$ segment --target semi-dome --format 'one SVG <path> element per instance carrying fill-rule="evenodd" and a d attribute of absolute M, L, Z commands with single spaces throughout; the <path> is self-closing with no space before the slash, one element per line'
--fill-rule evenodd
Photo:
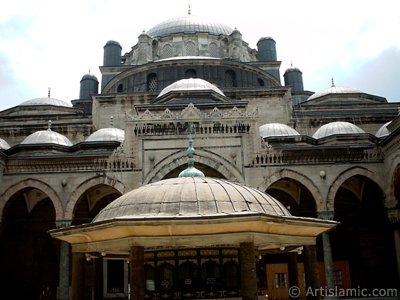
<path fill-rule="evenodd" d="M 68 103 L 64 101 L 57 99 L 49 97 L 45 97 L 41 98 L 35 98 L 21 103 L 19 106 L 23 106 L 46 105 L 60 106 L 65 107 L 70 107 L 72 106 Z"/>
<path fill-rule="evenodd" d="M 170 92 L 175 91 L 181 92 L 182 91 L 213 91 L 223 96 L 225 96 L 224 94 L 219 88 L 207 81 L 199 78 L 191 78 L 187 79 L 182 79 L 173 83 L 162 90 L 158 96 L 159 97 L 160 97 Z"/>
<path fill-rule="evenodd" d="M 362 129 L 355 125 L 351 123 L 347 122 L 337 121 L 338 122 L 333 122 L 326 124 L 322 126 L 314 133 L 313 138 L 317 139 L 332 135 L 341 134 L 356 134 L 365 133 Z"/>
<path fill-rule="evenodd" d="M 123 142 L 125 138 L 125 134 L 124 130 L 112 127 L 108 127 L 110 128 L 103 128 L 96 131 L 89 136 L 86 140 L 88 142 L 113 141 L 117 141 L 122 143 Z"/>
<path fill-rule="evenodd" d="M 384 137 L 389 135 L 390 133 L 389 129 L 386 127 L 392 122 L 390 121 L 381 126 L 377 132 L 376 132 L 375 136 L 379 138 Z"/>
<path fill-rule="evenodd" d="M 345 87 L 340 87 L 332 85 L 332 86 L 328 88 L 321 91 L 319 91 L 311 95 L 307 100 L 311 100 L 319 98 L 327 95 L 334 94 L 348 94 L 363 93 L 363 92 L 355 88 Z"/>
<path fill-rule="evenodd" d="M 230 27 L 216 22 L 210 21 L 191 15 L 185 15 L 187 16 L 173 18 L 160 23 L 149 30 L 147 32 L 148 35 L 154 37 L 164 37 L 169 36 L 173 34 L 184 33 L 206 33 L 214 35 L 230 35 L 233 31 Z"/>
<path fill-rule="evenodd" d="M 22 144 L 56 144 L 66 146 L 72 146 L 71 142 L 68 138 L 63 135 L 53 131 L 50 129 L 46 129 L 48 130 L 43 130 L 35 132 L 25 138 L 21 143 Z"/>
<path fill-rule="evenodd" d="M 289 212 L 279 201 L 267 194 L 255 189 L 239 184 L 220 179 L 205 177 L 180 177 L 163 180 L 145 185 L 129 192 L 123 195 L 108 205 L 94 218 L 93 223 L 117 219 L 134 219 L 153 218 L 151 219 L 174 218 L 198 218 L 248 214 L 251 215 L 258 214 L 274 216 L 292 216 Z"/>
<path fill-rule="evenodd" d="M 269 123 L 263 125 L 259 127 L 260 136 L 264 138 L 268 137 L 277 136 L 292 136 L 299 135 L 299 133 L 294 129 L 285 124 L 277 123 Z"/>
<path fill-rule="evenodd" d="M 0 138 L 0 150 L 6 150 L 10 148 L 9 144 L 4 140 L 5 139 Z"/>

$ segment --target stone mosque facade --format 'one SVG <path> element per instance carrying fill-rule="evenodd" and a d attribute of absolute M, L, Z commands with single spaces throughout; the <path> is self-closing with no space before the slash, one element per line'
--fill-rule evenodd
<path fill-rule="evenodd" d="M 334 286 L 342 288 L 398 288 L 400 267 L 400 131 L 399 102 L 352 88 L 336 86 L 334 82 L 322 91 L 312 92 L 304 88 L 301 70 L 292 67 L 284 71 L 282 83 L 275 39 L 261 36 L 255 50 L 249 47 L 239 30 L 189 14 L 163 22 L 140 34 L 137 43 L 124 55 L 117 40 L 105 43 L 100 83 L 92 73 L 81 78 L 79 98 L 67 102 L 49 97 L 32 99 L 0 112 L 0 287 L 12 299 L 69 299 L 77 265 L 81 271 L 79 286 L 83 292 L 74 299 L 128 299 L 128 262 L 114 253 L 90 250 L 76 258 L 76 251 L 67 243 L 51 237 L 48 232 L 78 227 L 92 222 L 107 205 L 128 192 L 146 185 L 177 177 L 187 166 L 188 135 L 193 138 L 195 167 L 209 177 L 253 188 L 273 196 L 292 216 L 339 222 L 335 228 L 315 238 L 315 245 L 293 248 L 277 239 L 273 248 L 259 249 L 256 257 L 258 295 L 289 299 L 288 288 L 294 284 L 302 286 L 301 298 L 305 298 L 304 286 Z M 154 246 L 144 251 L 145 262 L 155 267 L 146 275 L 146 299 L 240 299 L 240 280 L 225 282 L 221 272 L 202 272 L 203 260 L 215 260 L 222 266 L 228 256 L 238 261 L 237 248 L 231 248 L 227 240 L 225 248 L 199 247 L 182 251 Z M 200 276 L 197 293 L 180 292 L 179 253 L 190 256 L 198 271 L 189 274 L 182 284 L 191 284 L 193 277 Z M 318 275 L 310 276 L 310 259 Z M 160 272 L 159 261 L 170 264 Z"/>

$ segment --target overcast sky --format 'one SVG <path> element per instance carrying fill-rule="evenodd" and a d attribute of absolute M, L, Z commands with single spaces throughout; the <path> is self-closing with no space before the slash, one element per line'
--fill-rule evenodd
<path fill-rule="evenodd" d="M 276 40 L 278 60 L 282 61 L 281 74 L 292 64 L 303 72 L 305 90 L 316 91 L 329 87 L 333 77 L 336 86 L 353 87 L 369 93 L 385 97 L 390 101 L 400 102 L 400 12 L 398 0 L 364 1 L 337 0 L 333 1 L 317 0 L 281 0 L 277 1 L 259 0 L 255 1 L 163 0 L 146 1 L 122 0 L 12 0 L 0 9 L 0 110 L 15 106 L 26 100 L 47 96 L 47 89 L 51 86 L 51 96 L 68 102 L 79 97 L 79 81 L 89 70 L 101 80 L 99 68 L 103 60 L 103 47 L 108 40 L 116 40 L 122 45 L 124 53 L 137 43 L 137 38 L 143 30 L 148 30 L 157 24 L 168 19 L 186 15 L 190 3 L 193 15 L 206 17 L 238 29 L 251 48 L 255 48 L 259 37 L 270 36 Z"/>

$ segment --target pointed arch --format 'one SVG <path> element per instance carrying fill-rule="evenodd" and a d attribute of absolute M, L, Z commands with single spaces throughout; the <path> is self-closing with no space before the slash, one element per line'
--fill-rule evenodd
<path fill-rule="evenodd" d="M 221 156 L 209 151 L 201 150 L 196 150 L 196 153 L 194 154 L 194 158 L 196 162 L 203 164 L 212 168 L 219 172 L 229 180 L 241 183 L 244 183 L 244 178 L 242 174 L 236 167 Z M 187 151 L 178 151 L 166 157 L 155 165 L 151 171 L 147 173 L 142 184 L 146 184 L 155 181 L 161 180 L 164 176 L 172 171 L 182 165 L 187 164 Z"/>
<path fill-rule="evenodd" d="M 56 220 L 60 220 L 63 219 L 63 205 L 61 200 L 59 196 L 55 190 L 51 186 L 44 182 L 33 178 L 29 178 L 21 181 L 13 185 L 6 190 L 0 197 L 0 220 L 2 220 L 4 208 L 9 199 L 17 192 L 26 188 L 35 188 L 41 191 L 47 195 L 53 204 L 56 214 Z"/>
<path fill-rule="evenodd" d="M 339 188 L 341 187 L 343 183 L 351 177 L 358 175 L 364 176 L 365 177 L 376 183 L 380 188 L 383 192 L 382 185 L 378 182 L 381 182 L 379 180 L 374 173 L 366 168 L 356 166 L 351 168 L 350 168 L 340 173 L 333 182 L 331 186 L 329 187 L 327 199 L 327 204 L 328 210 L 333 211 L 334 209 L 334 202 L 335 196 Z"/>
<path fill-rule="evenodd" d="M 125 187 L 123 183 L 115 179 L 105 176 L 96 176 L 98 177 L 91 178 L 83 182 L 76 188 L 74 190 L 66 206 L 64 217 L 65 220 L 72 220 L 74 208 L 77 202 L 84 193 L 91 188 L 98 185 L 106 185 L 116 189 L 119 193 L 123 194 L 125 190 Z"/>
<path fill-rule="evenodd" d="M 296 181 L 300 183 L 306 187 L 309 191 L 314 199 L 317 210 L 323 207 L 324 203 L 321 193 L 318 188 L 313 182 L 313 181 L 306 176 L 296 171 L 288 169 L 281 169 L 272 174 L 262 182 L 261 186 L 257 187 L 259 189 L 265 191 L 273 184 L 278 181 L 282 179 L 288 178 Z"/>

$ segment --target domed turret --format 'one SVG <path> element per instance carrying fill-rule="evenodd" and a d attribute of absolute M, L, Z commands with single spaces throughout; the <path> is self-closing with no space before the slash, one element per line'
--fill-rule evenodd
<path fill-rule="evenodd" d="M 260 38 L 257 44 L 258 51 L 257 56 L 258 60 L 261 61 L 267 62 L 272 61 L 277 61 L 276 43 L 275 40 L 270 37 L 262 37 L 264 38 Z"/>
<path fill-rule="evenodd" d="M 79 99 L 83 100 L 84 99 L 91 99 L 91 96 L 94 95 L 98 94 L 98 87 L 99 83 L 96 77 L 92 74 L 88 73 L 83 76 L 80 82 L 80 92 Z"/>
<path fill-rule="evenodd" d="M 122 47 L 117 41 L 109 40 L 104 47 L 103 67 L 104 66 L 117 66 L 121 65 L 121 55 Z"/>
<path fill-rule="evenodd" d="M 302 73 L 298 68 L 292 68 L 294 67 L 287 69 L 284 74 L 284 78 L 285 86 L 289 86 L 291 87 L 293 92 L 302 92 L 304 91 Z"/>

